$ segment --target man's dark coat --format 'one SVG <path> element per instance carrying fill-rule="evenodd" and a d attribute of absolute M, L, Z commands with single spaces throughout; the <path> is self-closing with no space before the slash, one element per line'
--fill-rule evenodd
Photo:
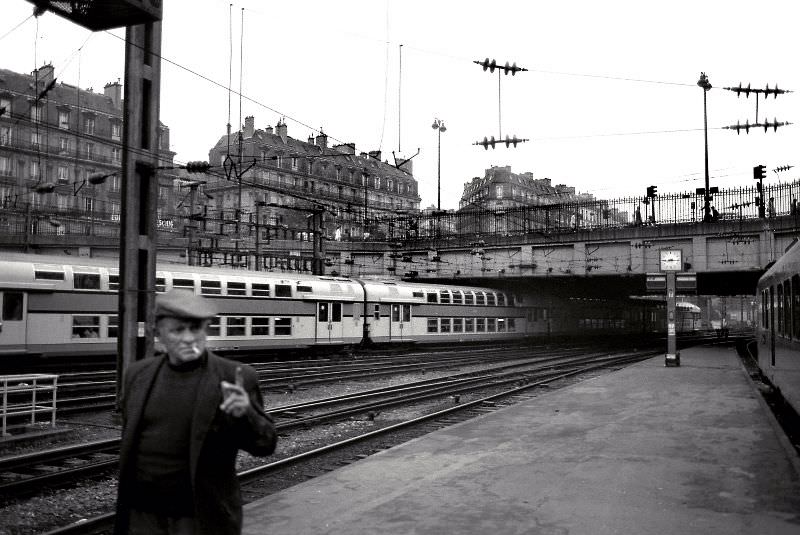
<path fill-rule="evenodd" d="M 276 433 L 271 418 L 263 412 L 263 399 L 258 386 L 257 374 L 253 368 L 220 357 L 208 352 L 205 372 L 200 382 L 191 424 L 190 457 L 190 469 L 198 533 L 212 535 L 235 535 L 241 533 L 242 519 L 242 505 L 235 465 L 238 450 L 242 449 L 254 455 L 263 456 L 273 452 L 276 444 Z M 135 449 L 138 438 L 138 427 L 152 387 L 161 367 L 166 365 L 167 356 L 161 356 L 138 361 L 130 365 L 125 374 L 122 403 L 123 419 L 123 432 L 120 449 L 120 472 L 115 533 L 121 534 L 127 533 L 131 486 L 135 476 Z M 222 412 L 219 407 L 223 401 L 220 381 L 235 382 L 235 369 L 241 365 L 244 387 L 250 397 L 253 413 L 239 418 L 234 418 Z"/>

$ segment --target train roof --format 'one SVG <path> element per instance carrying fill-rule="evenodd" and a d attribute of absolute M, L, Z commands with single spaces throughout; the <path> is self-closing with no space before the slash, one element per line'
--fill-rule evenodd
<path fill-rule="evenodd" d="M 758 286 L 759 290 L 765 286 L 769 286 L 773 284 L 777 281 L 782 281 L 796 274 L 800 273 L 800 246 L 796 237 L 785 250 L 784 254 L 775 261 L 758 281 Z"/>

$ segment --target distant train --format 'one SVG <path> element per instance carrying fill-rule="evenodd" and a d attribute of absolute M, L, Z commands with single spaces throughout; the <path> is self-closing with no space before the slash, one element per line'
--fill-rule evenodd
<path fill-rule="evenodd" d="M 165 264 L 156 267 L 156 293 L 176 288 L 188 289 L 213 301 L 219 313 L 209 326 L 209 346 L 217 351 L 240 352 L 273 349 L 352 345 L 367 341 L 377 343 L 452 343 L 541 336 L 646 333 L 665 331 L 663 305 L 652 301 L 606 300 L 536 295 L 454 284 L 428 284 L 390 280 L 262 272 Z M 119 271 L 117 259 L 69 258 L 27 254 L 7 254 L 0 262 L 0 355 L 57 356 L 114 354 L 117 348 Z M 678 307 L 678 332 L 695 331 L 699 309 L 687 303 Z"/>
<path fill-rule="evenodd" d="M 758 350 L 758 364 L 765 377 L 780 391 L 782 395 L 796 411 L 800 411 L 800 246 L 796 240 L 781 258 L 776 261 L 759 280 L 757 290 L 759 317 L 756 323 L 756 334 Z"/>
<path fill-rule="evenodd" d="M 220 314 L 209 325 L 209 347 L 220 350 L 239 351 L 255 349 L 357 344 L 366 338 L 374 342 L 475 341 L 524 337 L 529 333 L 529 310 L 517 302 L 513 294 L 482 288 L 451 285 L 430 285 L 388 281 L 182 266 L 178 265 L 159 265 L 156 276 L 156 292 L 164 292 L 174 288 L 184 288 L 211 299 Z M 111 354 L 115 352 L 118 329 L 117 293 L 120 285 L 117 260 L 75 259 L 34 255 L 10 254 L 0 261 L 0 296 L 2 315 L 0 354 L 55 355 Z"/>

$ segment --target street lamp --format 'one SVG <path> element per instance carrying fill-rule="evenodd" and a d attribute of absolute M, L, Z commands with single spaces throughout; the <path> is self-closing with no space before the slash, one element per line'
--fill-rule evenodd
<path fill-rule="evenodd" d="M 705 73 L 701 72 L 697 85 L 703 89 L 704 117 L 705 160 L 705 180 L 704 203 L 704 216 L 703 220 L 707 222 L 711 220 L 710 203 L 710 190 L 709 175 L 708 152 L 708 140 L 707 117 L 707 111 L 706 94 L 712 87 Z"/>
<path fill-rule="evenodd" d="M 441 133 L 445 132 L 446 128 L 443 121 L 437 118 L 436 117 L 431 127 L 438 131 L 438 149 L 437 156 L 438 154 L 437 173 L 437 211 L 441 211 L 441 137 Z"/>

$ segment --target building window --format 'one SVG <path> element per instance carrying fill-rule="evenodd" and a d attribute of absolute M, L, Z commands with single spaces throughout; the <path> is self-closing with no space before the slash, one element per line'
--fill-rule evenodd
<path fill-rule="evenodd" d="M 42 111 L 43 107 L 39 105 L 36 105 L 31 107 L 31 118 L 32 122 L 40 122 L 42 118 Z"/>
<path fill-rule="evenodd" d="M 94 157 L 95 151 L 94 144 L 92 143 L 87 143 L 86 146 L 86 158 L 89 159 L 93 159 Z"/>
<path fill-rule="evenodd" d="M 60 181 L 68 181 L 69 179 L 69 169 L 68 167 L 64 165 L 60 165 L 57 169 L 57 179 Z"/>
<path fill-rule="evenodd" d="M 61 129 L 69 130 L 69 111 L 58 111 L 58 127 Z"/>
<path fill-rule="evenodd" d="M 279 156 L 281 155 L 277 156 L 276 164 L 280 169 L 283 165 L 283 156 Z"/>
<path fill-rule="evenodd" d="M 121 137 L 121 123 L 117 122 L 118 121 L 114 121 L 112 122 L 111 123 L 111 138 L 114 140 L 119 140 Z"/>
<path fill-rule="evenodd" d="M 95 131 L 95 117 L 85 117 L 84 122 L 84 133 L 90 135 L 94 135 Z"/>
<path fill-rule="evenodd" d="M 355 174 L 354 170 L 350 170 L 349 173 L 349 180 L 352 184 L 354 182 Z"/>
<path fill-rule="evenodd" d="M 11 100 L 6 98 L 0 98 L 0 110 L 5 110 L 4 115 L 8 118 L 11 114 Z"/>
<path fill-rule="evenodd" d="M 0 175 L 11 175 L 11 167 L 10 163 L 11 161 L 9 157 L 5 156 L 0 156 Z"/>
<path fill-rule="evenodd" d="M 31 161 L 30 170 L 30 177 L 36 179 L 40 178 L 40 166 L 38 161 Z"/>
<path fill-rule="evenodd" d="M 65 137 L 60 137 L 59 140 L 59 151 L 63 153 L 68 152 L 70 147 L 70 142 L 69 138 Z"/>
<path fill-rule="evenodd" d="M 119 163 L 121 162 L 122 154 L 122 149 L 118 147 L 113 147 L 112 150 L 112 161 L 115 163 Z"/>
<path fill-rule="evenodd" d="M 85 210 L 88 212 L 92 212 L 93 210 L 94 203 L 94 199 L 90 197 L 86 197 L 85 200 Z"/>
<path fill-rule="evenodd" d="M 501 199 L 503 198 L 504 194 L 504 189 L 503 185 L 496 185 L 495 188 L 496 194 L 496 198 Z"/>
<path fill-rule="evenodd" d="M 292 170 L 297 171 L 298 169 L 298 158 L 296 157 L 292 157 L 291 160 L 291 168 Z"/>
<path fill-rule="evenodd" d="M 120 179 L 118 175 L 111 175 L 109 183 L 109 187 L 111 191 L 119 191 L 119 183 Z"/>
<path fill-rule="evenodd" d="M 31 142 L 32 148 L 36 149 L 40 146 L 42 139 L 42 132 L 32 131 L 31 134 Z"/>
<path fill-rule="evenodd" d="M 0 127 L 0 145 L 9 145 L 11 141 L 11 128 L 6 126 L 2 126 L 4 127 Z"/>

